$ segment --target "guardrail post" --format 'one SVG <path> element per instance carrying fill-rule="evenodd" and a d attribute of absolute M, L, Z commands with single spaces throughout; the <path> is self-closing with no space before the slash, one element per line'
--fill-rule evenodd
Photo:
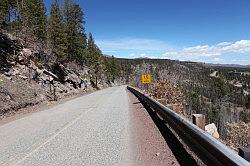
<path fill-rule="evenodd" d="M 202 114 L 192 114 L 192 120 L 193 124 L 194 124 L 200 128 L 204 130 L 205 130 L 205 116 Z"/>
<path fill-rule="evenodd" d="M 246 160 L 250 162 L 250 148 L 239 148 L 239 155 Z"/>

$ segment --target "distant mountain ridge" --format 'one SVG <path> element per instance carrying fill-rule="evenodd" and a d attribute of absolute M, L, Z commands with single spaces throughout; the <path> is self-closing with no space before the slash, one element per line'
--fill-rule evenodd
<path fill-rule="evenodd" d="M 135 58 L 117 58 L 120 59 L 132 59 L 130 60 L 135 59 L 135 60 L 137 59 L 141 59 L 141 60 L 145 59 L 146 61 L 146 59 L 159 60 L 167 60 L 180 62 L 193 63 L 202 64 L 209 67 L 219 67 L 234 68 L 250 68 L 250 64 L 248 65 L 232 64 L 220 64 L 216 63 L 218 64 L 210 63 L 199 62 L 191 61 L 182 61 L 178 60 L 164 59 L 158 58 L 142 57 L 139 57 Z"/>
<path fill-rule="evenodd" d="M 241 68 L 250 68 L 250 65 L 246 65 L 234 64 L 218 64 L 206 63 L 204 64 L 209 66 L 216 67 L 226 67 Z"/>

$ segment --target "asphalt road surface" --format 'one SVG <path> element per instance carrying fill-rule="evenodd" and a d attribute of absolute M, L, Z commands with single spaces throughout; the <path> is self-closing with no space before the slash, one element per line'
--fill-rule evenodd
<path fill-rule="evenodd" d="M 20 119 L 5 124 L 0 127 L 0 165 L 26 165 L 31 166 L 46 165 L 128 165 L 179 165 L 159 132 L 150 117 L 135 97 L 126 90 L 126 86 L 107 88 L 66 102 L 49 109 L 31 114 Z"/>

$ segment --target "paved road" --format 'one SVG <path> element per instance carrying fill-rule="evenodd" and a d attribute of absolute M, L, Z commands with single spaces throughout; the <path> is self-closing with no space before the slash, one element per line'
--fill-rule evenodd
<path fill-rule="evenodd" d="M 25 117 L 0 126 L 0 165 L 28 165 L 32 166 L 41 165 L 129 165 L 133 165 L 134 160 L 133 147 L 131 139 L 130 115 L 129 110 L 131 104 L 129 101 L 125 86 L 110 88 L 87 95 L 78 98 L 44 111 L 37 112 Z"/>

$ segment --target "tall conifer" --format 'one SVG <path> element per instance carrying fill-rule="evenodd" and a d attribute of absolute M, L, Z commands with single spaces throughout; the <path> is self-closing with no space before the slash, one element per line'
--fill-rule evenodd
<path fill-rule="evenodd" d="M 8 13 L 8 1 L 6 0 L 1 0 L 0 3 L 0 24 L 1 24 L 6 20 Z"/>
<path fill-rule="evenodd" d="M 61 14 L 60 11 L 59 5 L 57 0 L 54 0 L 51 7 L 51 10 L 49 22 L 49 37 L 52 50 L 52 52 L 58 59 L 59 60 L 64 60 L 66 59 L 67 47 L 67 41 L 66 34 L 64 30 L 64 27 Z"/>
<path fill-rule="evenodd" d="M 84 53 L 85 55 L 86 43 L 86 38 L 84 25 L 85 23 L 84 18 L 84 14 L 82 10 L 79 5 L 75 4 L 72 0 L 64 0 L 64 4 L 63 11 L 64 15 L 65 30 L 67 38 L 68 44 L 67 51 L 69 60 L 75 60 L 75 59 L 79 60 L 83 60 Z"/>
<path fill-rule="evenodd" d="M 38 40 L 39 41 L 44 43 L 46 40 L 46 35 L 47 37 L 46 30 L 46 11 L 43 0 L 27 0 L 25 1 L 21 1 L 24 3 L 20 5 L 22 6 L 21 11 L 22 20 L 24 28 L 29 29 L 29 31 L 32 31 L 35 36 Z"/>
<path fill-rule="evenodd" d="M 102 61 L 101 57 L 102 53 L 101 51 L 95 43 L 94 39 L 92 34 L 90 32 L 88 40 L 88 46 L 87 51 L 88 49 L 87 59 L 87 63 L 92 69 L 94 73 L 93 74 L 95 78 L 95 84 L 97 87 L 98 80 L 100 77 L 102 71 L 100 70 L 102 70 L 101 65 Z"/>

